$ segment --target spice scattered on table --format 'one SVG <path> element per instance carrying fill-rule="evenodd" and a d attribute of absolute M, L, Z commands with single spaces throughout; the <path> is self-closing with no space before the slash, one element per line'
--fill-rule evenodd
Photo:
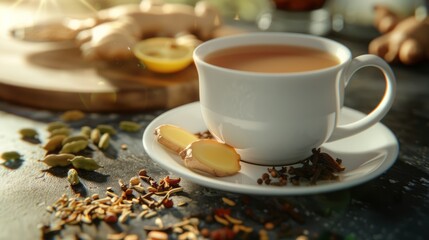
<path fill-rule="evenodd" d="M 210 131 L 206 130 L 206 131 L 199 132 L 195 134 L 199 139 L 212 139 L 214 138 Z"/>
<path fill-rule="evenodd" d="M 38 136 L 38 132 L 35 129 L 31 128 L 23 128 L 19 130 L 19 132 L 22 138 L 25 139 L 29 139 L 27 138 L 33 139 L 37 137 Z"/>
<path fill-rule="evenodd" d="M 121 121 L 119 124 L 119 128 L 124 131 L 129 132 L 137 132 L 142 128 L 141 124 L 140 124 L 136 122 L 130 121 Z"/>
<path fill-rule="evenodd" d="M 315 185 L 318 181 L 333 180 L 338 180 L 339 176 L 335 175 L 345 170 L 341 159 L 335 159 L 327 153 L 323 152 L 319 149 L 312 149 L 312 155 L 308 158 L 300 162 L 301 166 L 288 166 L 276 167 L 274 166 L 267 169 L 267 172 L 263 173 L 260 178 L 256 179 L 258 184 L 264 184 L 274 186 L 284 186 L 288 184 L 288 179 L 294 185 L 300 185 L 303 180 L 309 182 L 310 185 Z"/>
<path fill-rule="evenodd" d="M 67 122 L 78 121 L 84 118 L 85 118 L 86 114 L 83 112 L 79 110 L 70 110 L 65 112 L 59 117 L 62 119 L 62 120 Z"/>
<path fill-rule="evenodd" d="M 5 161 L 13 161 L 17 160 L 21 158 L 21 154 L 16 151 L 5 151 L 7 152 L 3 152 L 0 157 L 2 159 Z"/>
<path fill-rule="evenodd" d="M 156 216 L 159 210 L 165 208 L 172 208 L 174 204 L 171 197 L 175 194 L 184 190 L 179 184 L 181 178 L 171 178 L 167 176 L 163 178 L 158 182 L 148 175 L 146 170 L 142 169 L 137 176 L 132 177 L 127 184 L 119 178 L 118 183 L 121 190 L 118 194 L 111 188 L 106 189 L 106 197 L 101 197 L 97 194 L 85 198 L 77 196 L 75 197 L 70 197 L 64 194 L 53 204 L 47 207 L 47 211 L 54 214 L 55 220 L 50 224 L 41 228 L 43 235 L 61 231 L 66 225 L 87 224 L 103 221 L 108 224 L 122 223 L 124 224 L 131 219 L 136 218 L 142 218 L 147 219 Z M 78 175 L 71 169 L 68 175 L 68 179 L 71 185 L 79 184 Z M 142 182 L 146 182 L 149 186 L 143 186 Z"/>
<path fill-rule="evenodd" d="M 79 184 L 80 182 L 77 171 L 74 169 L 69 169 L 68 173 L 67 174 L 67 179 L 72 187 L 73 186 L 74 186 Z"/>
<path fill-rule="evenodd" d="M 219 198 L 225 207 L 216 209 L 206 217 L 186 217 L 174 223 L 164 224 L 160 211 L 186 205 L 175 200 L 174 195 L 185 190 L 180 185 L 181 179 L 165 176 L 157 181 L 149 175 L 147 169 L 141 169 L 136 176 L 131 177 L 129 181 L 117 180 L 120 190 L 116 191 L 111 187 L 107 188 L 103 198 L 102 194 L 94 194 L 90 197 L 72 196 L 63 195 L 54 203 L 46 208 L 52 214 L 54 219 L 50 224 L 41 226 L 42 237 L 47 235 L 51 236 L 60 233 L 68 225 L 81 225 L 102 222 L 109 224 L 127 224 L 134 219 L 155 219 L 155 226 L 144 225 L 148 240 L 153 236 L 162 236 L 167 239 L 172 236 L 182 239 L 199 239 L 203 238 L 218 239 L 232 239 L 236 238 L 259 239 L 268 239 L 270 232 L 280 226 L 279 221 L 290 219 L 299 224 L 304 222 L 303 216 L 297 211 L 296 207 L 286 202 L 275 202 L 263 216 L 252 211 L 253 208 L 244 201 L 226 197 Z M 105 150 L 109 144 L 100 144 L 102 135 L 116 135 L 116 129 L 109 125 L 99 125 L 94 128 L 87 126 L 81 126 L 79 134 L 74 134 L 72 128 L 68 124 L 61 122 L 54 122 L 47 125 L 51 136 L 45 145 L 48 155 L 41 161 L 49 166 L 74 167 L 69 169 L 70 175 L 68 179 L 71 185 L 79 184 L 79 178 L 77 174 L 80 168 L 78 163 L 84 163 L 84 168 L 95 170 L 100 167 L 95 160 L 83 161 L 88 156 L 83 156 L 80 151 L 89 156 L 90 151 Z M 336 178 L 335 173 L 345 170 L 339 159 L 335 159 L 315 148 L 311 157 L 302 162 L 302 167 L 270 167 L 257 183 L 282 186 L 287 184 L 288 180 L 295 179 L 299 182 L 304 179 L 314 183 L 327 177 Z M 84 149 L 71 153 L 60 153 L 66 144 L 78 141 L 86 141 L 87 145 Z M 108 234 L 107 239 L 139 239 L 138 235 L 131 233 L 120 232 L 112 234 Z M 214 139 L 208 130 L 194 135 L 199 139 Z M 125 131 L 138 131 L 139 126 L 133 124 L 118 129 Z M 239 212 L 244 209 L 244 215 L 234 212 L 239 208 Z M 316 174 L 310 175 L 302 174 L 312 171 Z M 126 150 L 127 146 L 123 144 L 120 149 Z M 56 138 L 55 142 L 47 144 Z M 77 159 L 73 165 L 73 158 Z M 249 220 L 254 222 L 249 225 Z M 125 130 L 127 127 L 134 128 Z"/>

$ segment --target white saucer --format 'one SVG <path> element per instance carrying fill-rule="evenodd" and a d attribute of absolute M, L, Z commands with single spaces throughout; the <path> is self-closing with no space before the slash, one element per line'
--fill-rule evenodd
<path fill-rule="evenodd" d="M 204 186 L 231 192 L 260 195 L 298 195 L 319 193 L 343 189 L 363 183 L 380 175 L 393 165 L 397 157 L 399 149 L 397 139 L 389 129 L 382 124 L 378 123 L 365 131 L 353 136 L 322 145 L 322 151 L 327 152 L 336 158 L 341 158 L 346 169 L 340 176 L 340 180 L 308 185 L 294 186 L 290 183 L 286 186 L 257 185 L 257 179 L 267 170 L 267 166 L 260 166 L 241 162 L 241 171 L 234 176 L 226 177 L 212 177 L 195 172 L 185 167 L 182 163 L 181 158 L 169 152 L 156 141 L 154 135 L 154 129 L 161 124 L 172 124 L 183 128 L 195 133 L 207 130 L 201 116 L 199 102 L 194 102 L 165 112 L 150 123 L 143 134 L 143 146 L 150 157 L 162 167 L 178 176 Z M 341 122 L 346 123 L 364 117 L 363 113 L 344 107 L 341 114 Z"/>

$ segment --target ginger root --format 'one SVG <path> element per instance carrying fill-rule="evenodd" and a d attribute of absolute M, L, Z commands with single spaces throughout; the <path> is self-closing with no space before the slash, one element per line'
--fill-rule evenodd
<path fill-rule="evenodd" d="M 193 142 L 198 140 L 197 136 L 183 129 L 176 126 L 167 124 L 159 125 L 155 130 L 155 134 L 157 141 L 163 145 L 163 146 L 177 154 L 183 151 L 187 146 Z"/>
<path fill-rule="evenodd" d="M 116 15 L 116 9 L 107 10 L 100 15 L 103 23 L 92 28 L 80 32 L 76 38 L 86 59 L 125 59 L 130 58 L 134 55 L 131 50 L 136 43 L 143 38 L 153 36 L 175 37 L 178 35 L 191 34 L 195 35 L 199 39 L 209 39 L 211 32 L 220 24 L 217 11 L 205 2 L 198 2 L 194 8 L 190 6 L 178 4 L 153 4 L 149 1 L 143 1 L 140 5 L 138 10 L 131 8 L 127 8 L 129 12 L 119 16 Z"/>
<path fill-rule="evenodd" d="M 219 14 L 217 10 L 206 2 L 202 1 L 198 2 L 194 7 L 182 4 L 155 3 L 155 1 L 148 0 L 144 0 L 139 4 L 133 4 L 121 5 L 98 11 L 94 17 L 85 19 L 67 19 L 60 23 L 44 23 L 39 26 L 34 26 L 30 28 L 18 29 L 11 31 L 12 36 L 26 40 L 46 41 L 65 40 L 69 38 L 76 41 L 82 52 L 84 58 L 90 60 L 125 60 L 134 57 L 132 50 L 133 46 L 139 41 L 144 38 L 157 36 L 164 37 L 181 37 L 180 41 L 187 41 L 191 44 L 197 45 L 203 40 L 209 39 L 214 29 L 221 25 Z M 43 30 L 43 36 L 37 34 Z M 62 33 L 68 33 L 64 36 L 58 36 Z"/>
<path fill-rule="evenodd" d="M 395 62 L 399 61 L 405 64 L 414 64 L 421 61 L 429 59 L 429 17 L 427 17 L 420 19 L 414 16 L 402 20 L 394 13 L 385 7 L 381 6 L 377 6 L 375 9 L 375 25 L 383 35 L 371 41 L 369 45 L 369 52 L 378 55 L 383 58 L 388 62 Z"/>
<path fill-rule="evenodd" d="M 198 170 L 218 177 L 230 176 L 235 174 L 240 171 L 241 168 L 239 163 L 240 159 L 240 155 L 236 152 L 234 148 L 226 144 L 224 144 L 212 139 L 202 139 L 192 143 L 183 151 L 180 154 L 184 162 L 187 167 L 194 170 Z"/>
<path fill-rule="evenodd" d="M 200 171 L 215 176 L 220 177 L 233 175 L 240 171 L 241 167 L 239 162 L 241 158 L 234 148 L 226 144 L 221 143 L 213 139 L 201 139 L 181 128 L 173 125 L 164 124 L 155 129 L 155 133 L 157 141 L 169 150 L 179 155 L 182 159 L 186 167 L 195 171 Z"/>

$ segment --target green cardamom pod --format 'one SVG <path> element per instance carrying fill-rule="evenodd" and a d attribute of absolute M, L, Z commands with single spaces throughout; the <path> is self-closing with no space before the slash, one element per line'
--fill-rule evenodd
<path fill-rule="evenodd" d="M 110 143 L 110 135 L 108 133 L 104 133 L 101 137 L 99 143 L 98 142 L 98 147 L 103 150 L 107 149 Z"/>
<path fill-rule="evenodd" d="M 90 137 L 92 142 L 97 145 L 100 140 L 100 138 L 101 134 L 99 129 L 96 128 L 92 130 L 91 133 Z"/>
<path fill-rule="evenodd" d="M 21 133 L 22 138 L 35 138 L 38 134 L 36 130 L 31 128 L 24 128 L 19 131 L 20 135 Z"/>
<path fill-rule="evenodd" d="M 85 113 L 79 110 L 70 110 L 65 112 L 59 117 L 64 121 L 69 122 L 74 121 L 78 121 L 84 118 L 85 117 Z"/>
<path fill-rule="evenodd" d="M 77 171 L 74 169 L 70 169 L 67 174 L 67 179 L 72 186 L 76 185 L 80 183 Z"/>
<path fill-rule="evenodd" d="M 52 154 L 45 156 L 45 158 L 41 160 L 39 160 L 49 166 L 53 167 L 60 166 L 67 166 L 71 164 L 70 160 L 74 158 L 75 156 L 76 155 L 64 153 L 66 154 Z"/>
<path fill-rule="evenodd" d="M 6 161 L 17 160 L 21 158 L 21 156 L 18 152 L 14 151 L 6 151 L 8 152 L 3 152 L 1 156 L 1 158 L 5 160 Z"/>
<path fill-rule="evenodd" d="M 64 139 L 63 138 L 62 145 L 64 145 L 68 143 L 76 141 L 83 140 L 87 141 L 89 139 L 86 136 L 82 135 L 72 135 L 74 136 L 69 136 Z"/>
<path fill-rule="evenodd" d="M 74 168 L 86 170 L 88 171 L 92 171 L 96 170 L 101 167 L 94 159 L 81 156 L 77 156 L 70 160 Z"/>
<path fill-rule="evenodd" d="M 69 127 L 68 126 L 68 125 L 62 122 L 57 121 L 55 122 L 48 123 L 47 127 L 47 131 L 50 132 L 51 132 L 56 129 L 65 128 Z"/>
<path fill-rule="evenodd" d="M 99 124 L 101 125 L 97 125 L 97 130 L 98 128 L 101 134 L 108 133 L 111 135 L 115 135 L 117 133 L 115 129 L 111 126 L 106 124 Z"/>
<path fill-rule="evenodd" d="M 56 136 L 58 135 L 62 135 L 69 136 L 71 132 L 71 129 L 67 127 L 63 127 L 65 128 L 58 128 L 51 131 L 50 137 Z"/>
<path fill-rule="evenodd" d="M 87 147 L 88 145 L 88 141 L 86 140 L 77 140 L 79 141 L 75 141 L 64 144 L 60 152 L 61 153 L 77 153 L 81 151 Z"/>
<path fill-rule="evenodd" d="M 121 121 L 119 125 L 119 128 L 124 131 L 131 132 L 136 132 L 140 130 L 142 126 L 138 123 L 130 121 Z"/>
<path fill-rule="evenodd" d="M 62 146 L 62 142 L 66 137 L 66 135 L 56 135 L 52 137 L 48 140 L 48 142 L 42 147 L 49 152 L 53 151 L 60 148 Z"/>
<path fill-rule="evenodd" d="M 89 139 L 91 134 L 91 127 L 87 126 L 82 126 L 81 129 L 81 134 L 85 136 Z"/>

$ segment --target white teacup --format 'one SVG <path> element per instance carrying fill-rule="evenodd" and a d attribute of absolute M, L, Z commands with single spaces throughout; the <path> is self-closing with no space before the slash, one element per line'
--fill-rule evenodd
<path fill-rule="evenodd" d="M 218 140 L 235 147 L 243 160 L 251 163 L 267 165 L 279 165 L 293 163 L 306 158 L 311 155 L 311 149 L 320 147 L 323 143 L 347 137 L 365 130 L 382 119 L 389 110 L 394 100 L 396 89 L 396 82 L 394 74 L 388 64 L 380 58 L 374 55 L 363 55 L 353 58 L 348 48 L 337 42 L 324 38 L 301 34 L 281 33 L 249 33 L 240 35 L 218 38 L 203 43 L 194 50 L 194 59 L 198 72 L 201 109 L 204 121 L 208 129 Z M 294 73 L 262 73 L 234 70 L 209 64 L 205 60 L 207 55 L 227 48 L 259 44 L 270 44 L 274 45 L 283 44 L 310 47 L 325 51 L 337 57 L 340 64 L 326 68 Z M 385 94 L 376 108 L 364 118 L 352 123 L 344 125 L 338 125 L 338 118 L 340 109 L 343 105 L 343 100 L 345 87 L 352 76 L 358 70 L 367 66 L 376 67 L 383 72 L 386 84 Z"/>

